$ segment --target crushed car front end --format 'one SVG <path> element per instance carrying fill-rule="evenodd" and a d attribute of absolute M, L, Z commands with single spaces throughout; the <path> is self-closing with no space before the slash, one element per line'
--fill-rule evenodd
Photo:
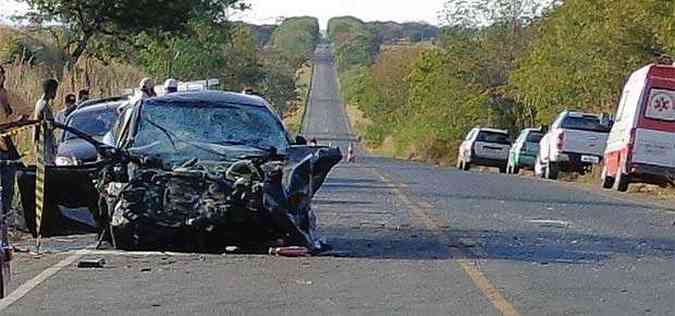
<path fill-rule="evenodd" d="M 282 124 L 265 103 L 251 104 L 263 99 L 230 94 L 209 92 L 174 96 L 139 105 L 119 149 L 125 158 L 105 168 L 98 182 L 108 218 L 110 238 L 116 248 L 128 250 L 222 251 L 227 245 L 248 248 L 279 246 L 302 246 L 314 252 L 321 251 L 325 246 L 319 234 L 316 215 L 312 209 L 311 200 L 331 170 L 342 158 L 340 151 L 333 148 L 292 145 Z"/>

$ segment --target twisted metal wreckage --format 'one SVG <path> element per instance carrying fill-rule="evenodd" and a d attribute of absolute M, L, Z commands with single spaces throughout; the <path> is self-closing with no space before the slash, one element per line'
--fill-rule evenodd
<path fill-rule="evenodd" d="M 331 169 L 343 158 L 339 149 L 319 146 L 295 145 L 284 156 L 272 151 L 252 156 L 203 162 L 195 158 L 177 166 L 171 166 L 157 157 L 142 155 L 104 144 L 76 129 L 50 121 L 53 127 L 72 133 L 94 146 L 99 155 L 97 162 L 75 166 L 46 166 L 45 209 L 40 222 L 36 219 L 35 196 L 35 167 L 19 164 L 18 183 L 27 226 L 35 236 L 50 236 L 92 230 L 67 218 L 60 212 L 59 207 L 77 208 L 86 207 L 92 211 L 101 241 L 107 240 L 117 249 L 133 250 L 222 251 L 226 246 L 237 245 L 251 249 L 289 245 L 305 247 L 315 254 L 327 248 L 319 235 L 316 216 L 311 207 L 311 199 L 322 185 Z M 18 125 L 0 126 L 0 132 L 40 123 L 35 121 L 26 121 Z"/>

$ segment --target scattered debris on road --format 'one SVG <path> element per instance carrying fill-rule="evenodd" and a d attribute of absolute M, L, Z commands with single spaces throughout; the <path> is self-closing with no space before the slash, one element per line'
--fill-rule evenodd
<path fill-rule="evenodd" d="M 86 259 L 81 259 L 78 263 L 78 268 L 102 268 L 104 267 L 106 262 L 104 258 L 84 258 Z"/>
<path fill-rule="evenodd" d="M 298 247 L 294 246 L 292 247 L 278 247 L 269 249 L 269 254 L 274 256 L 289 257 L 305 257 L 310 256 L 310 250 L 305 247 Z"/>

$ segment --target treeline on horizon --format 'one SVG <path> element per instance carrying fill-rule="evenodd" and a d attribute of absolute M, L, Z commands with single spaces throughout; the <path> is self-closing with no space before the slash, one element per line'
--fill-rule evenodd
<path fill-rule="evenodd" d="M 675 6 L 671 0 L 569 0 L 565 1 L 497 0 L 449 1 L 443 10 L 447 24 L 432 42 L 404 45 L 384 44 L 366 23 L 351 17 L 334 18 L 329 23 L 328 36 L 335 46 L 342 89 L 346 102 L 362 111 L 368 122 L 363 131 L 363 135 L 370 146 L 400 157 L 416 156 L 421 159 L 452 163 L 456 157 L 456 149 L 468 131 L 477 126 L 507 129 L 515 133 L 522 128 L 550 125 L 554 117 L 564 109 L 613 114 L 625 80 L 635 69 L 675 53 Z"/>
<path fill-rule="evenodd" d="M 0 62 L 8 71 L 8 88 L 14 91 L 16 102 L 29 108 L 40 94 L 39 81 L 49 77 L 59 79 L 62 83 L 59 100 L 67 93 L 88 87 L 96 97 L 118 94 L 125 88 L 135 88 L 142 77 L 153 77 L 160 85 L 166 78 L 175 78 L 182 81 L 201 80 L 208 78 L 219 78 L 225 90 L 239 91 L 244 88 L 253 88 L 266 97 L 282 115 L 301 104 L 302 89 L 296 86 L 299 70 L 307 67 L 314 50 L 321 38 L 318 19 L 310 17 L 289 18 L 275 26 L 259 26 L 228 20 L 222 14 L 223 10 L 250 10 L 239 0 L 188 0 L 168 7 L 164 6 L 162 13 L 151 10 L 123 11 L 139 4 L 133 0 L 121 0 L 117 8 L 105 8 L 98 6 L 82 6 L 88 11 L 79 14 L 80 6 L 90 0 L 33 0 L 33 11 L 22 17 L 17 25 L 0 25 Z"/>

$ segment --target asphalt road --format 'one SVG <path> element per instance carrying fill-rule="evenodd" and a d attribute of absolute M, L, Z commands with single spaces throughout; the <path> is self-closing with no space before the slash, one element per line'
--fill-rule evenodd
<path fill-rule="evenodd" d="M 336 248 L 338 257 L 319 257 L 295 259 L 244 255 L 193 255 L 102 253 L 78 254 L 88 257 L 107 259 L 104 269 L 78 269 L 69 261 L 4 310 L 0 302 L 0 315 L 148 315 L 225 314 L 360 315 L 364 314 L 485 315 L 675 315 L 675 209 L 633 201 L 582 188 L 525 177 L 513 177 L 492 173 L 467 172 L 358 154 L 356 163 L 339 165 L 314 201 L 326 240 Z M 329 49 L 323 46 L 317 53 L 313 89 L 304 127 L 305 135 L 343 148 L 355 140 L 339 96 L 335 69 Z M 70 251 L 36 258 L 21 256 L 15 267 L 19 276 L 26 280 L 63 258 L 79 258 Z M 81 238 L 70 243 L 82 244 Z"/>

